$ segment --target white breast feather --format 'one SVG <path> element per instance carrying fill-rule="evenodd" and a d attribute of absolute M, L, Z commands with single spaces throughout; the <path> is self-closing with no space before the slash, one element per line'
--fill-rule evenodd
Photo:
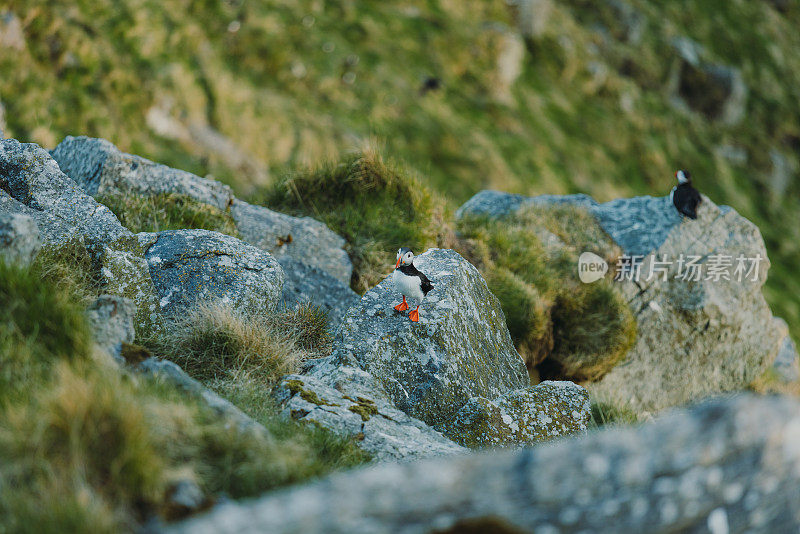
<path fill-rule="evenodd" d="M 421 288 L 421 280 L 419 277 L 406 275 L 398 270 L 393 271 L 392 281 L 395 289 L 407 297 L 413 298 L 421 301 L 424 297 Z"/>

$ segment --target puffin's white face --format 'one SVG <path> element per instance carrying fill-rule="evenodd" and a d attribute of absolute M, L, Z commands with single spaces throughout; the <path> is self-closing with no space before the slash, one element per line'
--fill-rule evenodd
<path fill-rule="evenodd" d="M 675 175 L 678 182 L 680 184 L 688 183 L 689 179 L 685 172 L 682 170 L 678 170 Z"/>
<path fill-rule="evenodd" d="M 398 268 L 401 264 L 406 265 L 411 265 L 413 261 L 414 255 L 410 249 L 406 248 L 402 248 L 398 250 L 396 268 Z"/>

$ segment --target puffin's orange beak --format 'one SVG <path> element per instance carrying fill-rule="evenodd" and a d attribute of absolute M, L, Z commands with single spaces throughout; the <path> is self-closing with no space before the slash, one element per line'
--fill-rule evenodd
<path fill-rule="evenodd" d="M 399 266 L 402 258 L 398 258 L 396 264 L 395 268 L 396 270 Z"/>

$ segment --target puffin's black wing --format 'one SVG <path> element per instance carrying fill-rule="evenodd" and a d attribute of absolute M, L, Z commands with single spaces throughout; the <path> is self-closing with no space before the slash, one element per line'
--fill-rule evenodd
<path fill-rule="evenodd" d="M 419 276 L 421 280 L 421 289 L 424 295 L 428 295 L 426 294 L 434 288 L 434 287 L 430 281 L 423 273 L 419 272 Z"/>
<path fill-rule="evenodd" d="M 673 195 L 673 204 L 680 213 L 692 219 L 696 219 L 697 217 L 696 210 L 702 201 L 702 198 L 699 192 L 689 184 L 681 184 L 676 189 Z"/>

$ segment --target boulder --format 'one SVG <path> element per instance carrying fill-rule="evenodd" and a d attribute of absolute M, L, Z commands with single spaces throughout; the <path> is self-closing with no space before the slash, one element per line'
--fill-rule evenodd
<path fill-rule="evenodd" d="M 725 124 L 737 124 L 745 115 L 748 89 L 738 68 L 708 61 L 706 51 L 697 43 L 685 37 L 676 37 L 671 43 L 676 56 L 676 62 L 673 68 L 670 84 L 675 101 L 681 102 L 690 109 L 712 120 L 718 120 Z"/>
<path fill-rule="evenodd" d="M 125 364 L 124 359 L 121 354 L 123 343 L 132 343 L 135 337 L 135 332 L 133 319 L 136 312 L 136 305 L 129 299 L 113 295 L 101 295 L 87 310 L 87 317 L 95 343 L 114 358 L 119 364 Z"/>
<path fill-rule="evenodd" d="M 430 278 L 434 286 L 420 308 L 420 322 L 414 323 L 392 308 L 402 299 L 388 277 L 363 296 L 358 307 L 350 308 L 336 336 L 334 358 L 340 364 L 358 367 L 372 374 L 384 388 L 399 409 L 437 428 L 454 417 L 459 409 L 473 397 L 480 396 L 493 400 L 510 391 L 528 386 L 529 379 L 522 359 L 514 349 L 500 305 L 477 270 L 453 250 L 433 249 L 415 258 L 415 265 Z"/>
<path fill-rule="evenodd" d="M 101 292 L 129 299 L 135 304 L 134 323 L 135 330 L 139 338 L 145 338 L 162 330 L 164 326 L 161 314 L 160 301 L 150 275 L 150 268 L 143 252 L 155 241 L 152 234 L 145 233 L 129 238 L 123 238 L 102 246 L 98 252 L 96 261 L 97 269 L 97 284 Z"/>
<path fill-rule="evenodd" d="M 648 424 L 626 428 L 612 428 L 527 449 L 495 451 L 402 463 L 386 463 L 357 469 L 239 503 L 227 503 L 206 514 L 165 528 L 170 533 L 210 534 L 270 532 L 275 534 L 303 532 L 332 534 L 353 532 L 418 534 L 433 532 L 646 532 L 650 533 L 695 532 L 797 532 L 800 526 L 800 402 L 791 398 L 742 395 L 708 401 L 687 410 L 675 411 Z"/>
<path fill-rule="evenodd" d="M 13 139 L 0 140 L 0 212 L 25 214 L 33 217 L 37 224 L 44 245 L 58 244 L 77 235 L 81 235 L 89 246 L 114 240 L 131 233 L 120 224 L 113 212 L 89 196 L 60 170 L 59 166 L 44 149 L 35 144 L 21 143 Z"/>
<path fill-rule="evenodd" d="M 407 460 L 424 457 L 458 453 L 464 450 L 419 420 L 409 416 L 396 408 L 375 378 L 361 369 L 345 366 L 320 365 L 309 375 L 291 375 L 284 377 L 276 388 L 274 394 L 285 416 L 304 422 L 310 422 L 329 429 L 339 435 L 355 439 L 358 446 L 371 454 L 375 460 Z"/>
<path fill-rule="evenodd" d="M 41 244 L 38 227 L 35 220 L 30 216 L 17 213 L 5 213 L 0 211 L 0 261 L 26 266 L 32 262 L 40 249 Z"/>
<path fill-rule="evenodd" d="M 323 223 L 309 217 L 294 217 L 273 211 L 261 206 L 253 205 L 236 199 L 231 206 L 231 212 L 242 239 L 247 242 L 269 252 L 278 258 L 289 256 L 311 266 L 326 272 L 343 283 L 349 285 L 352 272 L 352 264 L 348 255 L 344 250 L 345 240 L 333 232 Z"/>
<path fill-rule="evenodd" d="M 158 297 L 160 310 L 165 317 L 173 317 L 186 311 L 199 302 L 219 300 L 247 313 L 267 313 L 281 301 L 284 275 L 280 265 L 270 254 L 230 236 L 206 230 L 176 230 L 160 232 L 156 234 L 140 234 L 141 240 L 150 235 L 154 243 L 146 248 L 145 257 L 148 263 L 150 275 Z"/>
<path fill-rule="evenodd" d="M 544 381 L 536 386 L 514 390 L 494 400 L 478 397 L 473 398 L 459 410 L 455 417 L 444 426 L 444 434 L 463 446 L 474 447 L 530 445 L 556 437 L 586 431 L 591 415 L 589 396 L 585 389 L 575 383 L 567 381 Z"/>
<path fill-rule="evenodd" d="M 293 308 L 302 303 L 309 303 L 325 311 L 328 315 L 328 323 L 333 330 L 338 326 L 348 309 L 359 302 L 360 296 L 351 289 L 348 285 L 319 269 L 306 264 L 291 257 L 285 255 L 277 258 L 285 274 L 285 282 L 283 288 L 283 299 L 286 306 Z"/>
<path fill-rule="evenodd" d="M 696 220 L 681 219 L 667 197 L 638 197 L 597 204 L 588 197 L 569 195 L 561 199 L 551 196 L 529 197 L 485 191 L 476 195 L 457 211 L 459 216 L 505 217 L 530 204 L 550 205 L 566 202 L 585 207 L 627 256 L 643 256 L 638 280 L 622 279 L 614 285 L 625 297 L 637 321 L 638 338 L 633 348 L 621 362 L 597 382 L 585 386 L 604 401 L 623 404 L 640 414 L 676 405 L 714 393 L 743 389 L 773 363 L 783 337 L 761 292 L 769 266 L 764 243 L 757 227 L 726 205 L 719 207 L 704 196 Z M 735 277 L 740 255 L 747 270 L 758 263 L 758 273 Z M 685 264 L 694 256 L 702 279 L 694 280 Z M 718 280 L 710 270 L 721 267 L 728 256 L 732 261 Z M 668 261 L 663 265 L 654 262 L 654 258 Z"/>
<path fill-rule="evenodd" d="M 111 194 L 123 194 L 131 192 L 142 195 L 154 195 L 164 193 L 174 193 L 186 195 L 200 202 L 212 205 L 224 211 L 230 207 L 233 197 L 230 188 L 214 180 L 203 178 L 182 170 L 175 169 L 159 164 L 138 156 L 123 153 L 107 140 L 82 136 L 78 137 L 68 136 L 52 152 L 53 157 L 64 172 L 92 196 Z"/>

